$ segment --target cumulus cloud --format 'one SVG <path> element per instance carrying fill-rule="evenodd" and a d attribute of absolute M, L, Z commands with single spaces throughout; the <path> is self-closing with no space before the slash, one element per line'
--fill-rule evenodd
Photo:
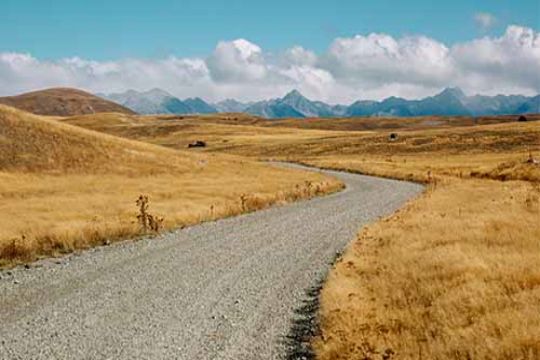
<path fill-rule="evenodd" d="M 315 53 L 300 46 L 295 46 L 287 50 L 286 50 L 283 56 L 283 60 L 284 64 L 290 64 L 302 66 L 303 65 L 310 66 L 314 66 L 317 61 L 317 56 Z"/>
<path fill-rule="evenodd" d="M 485 37 L 461 44 L 455 45 L 452 50 L 452 56 L 456 61 L 459 72 L 459 83 L 466 87 L 479 92 L 522 92 L 527 93 L 540 92 L 540 34 L 529 28 L 514 26 L 509 26 L 503 36 L 496 38 Z"/>
<path fill-rule="evenodd" d="M 449 50 L 445 45 L 426 37 L 405 37 L 397 40 L 386 34 L 371 34 L 367 36 L 358 35 L 352 38 L 338 38 L 332 44 L 328 53 L 321 61 L 321 65 L 333 73 L 343 81 L 351 83 L 366 82 L 372 86 L 378 86 L 390 83 L 422 84 L 426 86 L 438 85 L 447 78 L 453 67 L 451 58 L 449 54 Z"/>
<path fill-rule="evenodd" d="M 63 59 L 56 61 L 41 61 L 28 54 L 0 53 L 0 92 L 5 95 L 54 86 L 71 86 L 98 92 L 111 92 L 132 89 L 142 90 L 154 87 L 162 87 L 178 93 L 186 93 L 207 87 L 212 83 L 209 72 L 204 60 L 172 57 L 158 60 L 152 60 L 129 59 L 117 61 L 101 62 L 85 60 L 77 57 Z"/>
<path fill-rule="evenodd" d="M 448 86 L 459 86 L 467 93 L 515 93 L 534 94 L 540 92 L 540 34 L 533 29 L 519 26 L 509 26 L 501 36 L 479 38 L 449 46 L 434 39 L 423 36 L 410 36 L 395 38 L 387 34 L 377 33 L 335 39 L 324 53 L 317 54 L 298 45 L 277 54 L 267 53 L 258 45 L 244 39 L 219 42 L 213 52 L 206 58 L 171 57 L 153 60 L 125 59 L 114 61 L 93 61 L 76 57 L 49 61 L 40 60 L 29 54 L 8 52 L 0 53 L 0 95 L 8 95 L 51 86 L 73 86 L 96 92 L 116 92 L 130 89 L 143 90 L 158 87 L 180 97 L 200 96 L 211 101 L 232 97 L 242 100 L 255 100 L 280 96 L 295 87 L 311 98 L 325 101 L 346 103 L 361 99 L 380 99 L 391 95 L 412 98 L 427 96 Z"/>
<path fill-rule="evenodd" d="M 474 20 L 477 25 L 478 26 L 483 30 L 487 30 L 494 26 L 496 22 L 496 17 L 492 14 L 484 12 L 479 12 L 474 15 Z"/>
<path fill-rule="evenodd" d="M 265 77 L 267 70 L 262 51 L 260 47 L 244 39 L 240 39 L 229 42 L 219 42 L 213 53 L 207 60 L 207 64 L 214 79 L 221 82 L 229 82 L 234 83 L 239 82 L 259 80 Z"/>

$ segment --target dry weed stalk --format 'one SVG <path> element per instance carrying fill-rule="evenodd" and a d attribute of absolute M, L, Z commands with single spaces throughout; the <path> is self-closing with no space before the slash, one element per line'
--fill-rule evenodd
<path fill-rule="evenodd" d="M 312 189 L 313 183 L 310 181 L 305 181 L 305 195 L 306 197 L 310 197 L 312 193 Z"/>
<path fill-rule="evenodd" d="M 248 196 L 245 194 L 241 194 L 240 197 L 242 211 L 245 212 L 248 210 L 247 204 Z"/>
<path fill-rule="evenodd" d="M 150 230 L 155 232 L 159 232 L 162 227 L 162 224 L 165 218 L 152 215 L 152 214 L 148 213 L 149 204 L 149 200 L 147 195 L 140 195 L 136 202 L 139 209 L 139 213 L 137 216 L 138 221 L 141 226 L 143 232 L 146 233 Z"/>

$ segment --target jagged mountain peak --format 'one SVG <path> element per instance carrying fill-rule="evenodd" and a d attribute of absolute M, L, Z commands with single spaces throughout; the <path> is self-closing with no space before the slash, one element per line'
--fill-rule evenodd
<path fill-rule="evenodd" d="M 438 94 L 434 96 L 439 97 L 453 97 L 458 99 L 462 99 L 466 98 L 466 96 L 464 92 L 458 87 L 447 87 L 442 91 Z"/>
<path fill-rule="evenodd" d="M 283 99 L 290 99 L 305 98 L 297 89 L 293 89 L 284 96 Z"/>
<path fill-rule="evenodd" d="M 447 87 L 435 95 L 416 100 L 409 100 L 399 97 L 391 96 L 381 101 L 357 101 L 348 106 L 344 105 L 330 105 L 320 101 L 313 101 L 307 98 L 298 89 L 293 89 L 280 98 L 246 103 L 231 99 L 223 100 L 215 104 L 209 104 L 199 97 L 194 97 L 183 100 L 177 98 L 162 89 L 157 88 L 142 92 L 128 91 L 122 94 L 114 94 L 108 98 L 137 112 L 147 114 L 160 113 L 183 114 L 189 113 L 244 112 L 269 118 L 302 117 L 385 116 L 419 116 L 440 115 L 465 116 L 515 114 L 538 111 L 538 100 L 531 97 L 519 95 L 509 95 L 487 96 L 482 95 L 468 96 L 458 87 Z"/>
<path fill-rule="evenodd" d="M 202 99 L 198 97 L 190 98 L 183 101 L 164 90 L 159 88 L 155 88 L 141 92 L 133 90 L 129 90 L 123 93 L 117 94 L 111 94 L 106 97 L 142 114 L 156 114 L 160 113 L 167 114 L 190 114 L 215 113 L 219 110 L 207 103 Z"/>

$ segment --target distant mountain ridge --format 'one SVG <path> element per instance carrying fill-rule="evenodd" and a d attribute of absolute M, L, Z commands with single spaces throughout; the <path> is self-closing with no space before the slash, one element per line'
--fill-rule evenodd
<path fill-rule="evenodd" d="M 200 98 L 190 98 L 183 100 L 177 98 L 163 90 L 157 88 L 144 92 L 140 92 L 133 90 L 129 90 L 123 93 L 103 94 L 98 95 L 128 108 L 140 114 L 200 114 L 217 113 L 218 111 L 214 106 L 209 104 Z"/>
<path fill-rule="evenodd" d="M 466 116 L 540 113 L 540 95 L 529 97 L 521 95 L 508 95 L 486 96 L 482 95 L 466 96 L 460 88 L 447 88 L 436 95 L 417 100 L 409 100 L 397 97 L 390 97 L 380 101 L 359 100 L 349 105 L 332 105 L 319 101 L 312 101 L 296 90 L 291 91 L 283 97 L 255 102 L 243 103 L 233 99 L 228 99 L 214 104 L 210 104 L 199 98 L 193 98 L 181 100 L 162 90 L 156 89 L 145 92 L 130 90 L 124 93 L 105 95 L 107 99 L 114 101 L 141 114 L 154 114 L 158 113 L 173 114 L 204 114 L 222 112 L 242 112 L 267 118 L 343 117 L 368 116 L 389 116 L 404 117 L 433 115 Z"/>

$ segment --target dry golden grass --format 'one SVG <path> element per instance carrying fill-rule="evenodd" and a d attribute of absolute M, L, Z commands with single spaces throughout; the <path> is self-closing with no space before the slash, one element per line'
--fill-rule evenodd
<path fill-rule="evenodd" d="M 458 116 L 435 116 L 405 117 L 363 117 L 341 118 L 320 118 L 298 119 L 290 119 L 263 121 L 259 119 L 258 123 L 268 126 L 288 127 L 304 129 L 336 130 L 353 131 L 382 131 L 397 130 L 404 131 L 411 130 L 415 131 L 420 129 L 425 130 L 430 130 L 436 128 L 451 128 L 516 122 L 519 116 L 509 115 L 497 116 L 482 116 L 478 117 Z M 525 116 L 530 121 L 540 120 L 540 114 L 531 114 Z"/>
<path fill-rule="evenodd" d="M 452 180 L 427 191 L 424 195 L 393 216 L 366 228 L 331 272 L 321 295 L 321 312 L 322 336 L 313 343 L 319 359 L 538 359 L 540 355 L 540 215 L 539 210 L 540 186 L 525 182 L 499 182 L 484 180 Z"/>
<path fill-rule="evenodd" d="M 370 125 L 370 131 L 301 130 L 294 127 L 326 128 L 328 123 L 312 120 L 304 124 L 294 120 L 272 123 L 250 117 L 221 116 L 191 117 L 140 117 L 103 113 L 98 117 L 77 117 L 62 120 L 88 128 L 174 148 L 182 148 L 193 140 L 208 140 L 209 148 L 183 153 L 186 158 L 211 159 L 212 151 L 257 158 L 297 161 L 315 165 L 401 179 L 409 179 L 429 184 L 426 192 L 400 212 L 363 230 L 330 274 L 321 297 L 322 335 L 313 342 L 319 359 L 536 359 L 540 357 L 540 249 L 539 200 L 540 166 L 526 162 L 530 151 L 537 160 L 540 156 L 540 122 L 516 123 L 504 118 L 487 119 L 477 126 L 465 119 L 383 119 L 378 127 L 375 119 L 365 119 L 360 126 L 352 120 L 342 120 L 329 128 L 340 130 Z M 216 156 L 200 174 L 185 172 L 179 177 L 173 174 L 145 174 L 145 181 L 120 174 L 103 177 L 96 174 L 58 176 L 27 173 L 17 179 L 13 173 L 3 173 L 0 192 L 10 197 L 15 220 L 32 213 L 33 219 L 43 218 L 43 224 L 57 224 L 61 213 L 66 215 L 70 229 L 84 229 L 97 212 L 100 225 L 118 216 L 114 223 L 130 226 L 136 210 L 131 202 L 144 189 L 151 197 L 151 211 L 177 224 L 240 212 L 250 200 L 242 196 L 247 184 L 261 188 L 251 189 L 253 208 L 282 197 L 299 196 L 289 189 L 300 178 L 287 171 L 268 180 L 266 170 L 259 170 L 246 160 Z M 397 129 L 399 135 L 397 141 L 388 141 L 389 129 Z M 68 196 L 70 185 L 76 185 L 77 202 Z M 24 233 L 25 222 L 21 221 L 17 234 Z M 226 176 L 228 183 L 223 187 L 218 176 Z M 57 207 L 74 209 L 58 213 Z M 124 227 L 112 227 L 122 233 Z M 70 234 L 67 239 L 81 238 Z M 16 207 L 19 197 L 23 205 Z M 133 233 L 128 229 L 121 236 Z"/>
<path fill-rule="evenodd" d="M 301 141 L 307 141 L 311 139 L 320 139 L 322 132 L 317 130 L 308 130 L 302 131 L 292 128 L 281 128 L 262 126 L 267 123 L 263 120 L 243 115 L 219 116 L 214 115 L 200 116 L 137 116 L 110 113 L 102 114 L 78 116 L 59 119 L 63 122 L 93 130 L 118 136 L 177 149 L 186 149 L 188 144 L 198 140 L 206 141 L 207 147 L 202 151 L 229 152 L 239 152 L 240 148 L 251 149 L 260 145 L 281 147 L 284 143 L 294 145 Z M 326 136 L 334 134 L 330 131 L 325 131 Z M 191 151 L 200 151 L 200 149 Z"/>
<path fill-rule="evenodd" d="M 274 159 L 303 162 L 319 166 L 352 170 L 368 174 L 423 182 L 427 180 L 429 174 L 434 177 L 485 178 L 504 180 L 521 180 L 536 181 L 540 180 L 540 167 L 525 163 L 530 153 L 540 159 L 540 121 L 524 123 L 511 123 L 425 130 L 411 130 L 398 134 L 398 140 L 390 141 L 387 132 L 352 132 L 320 131 L 310 130 L 307 138 L 301 129 L 297 138 L 289 136 L 286 141 L 280 141 L 277 135 L 273 141 L 257 141 L 254 137 L 249 144 L 229 142 L 228 149 L 220 149 L 229 153 L 266 159 Z"/>
<path fill-rule="evenodd" d="M 371 139 L 365 144 L 354 141 L 322 145 L 330 148 L 299 160 L 313 165 L 428 183 L 428 190 L 424 195 L 390 218 L 366 228 L 331 272 L 322 292 L 320 312 L 322 335 L 313 342 L 319 359 L 540 359 L 540 214 L 539 209 L 540 187 L 540 165 L 527 162 L 530 151 L 537 160 L 540 153 L 540 123 L 483 126 L 472 128 L 412 132 L 397 142 L 390 143 L 377 135 L 362 135 L 363 139 Z M 524 181 L 494 181 L 488 179 L 505 180 L 519 179 Z M 288 149 L 282 149 L 292 159 Z"/>
<path fill-rule="evenodd" d="M 32 260 L 38 257 L 59 254 L 141 234 L 136 222 L 137 209 L 135 201 L 141 193 L 150 196 L 150 213 L 165 217 L 164 228 L 171 228 L 232 215 L 268 206 L 337 190 L 341 185 L 338 181 L 315 173 L 280 168 L 232 156 L 178 151 L 98 133 L 26 113 L 0 105 L 0 214 L 0 263 L 6 264 Z M 306 181 L 312 183 L 308 192 Z M 243 206 L 240 199 L 243 195 L 245 199 Z"/>
<path fill-rule="evenodd" d="M 399 134 L 397 141 L 388 141 L 388 131 L 377 129 L 369 132 L 303 131 L 292 132 L 278 128 L 273 134 L 253 126 L 238 126 L 202 121 L 187 128 L 168 131 L 158 126 L 160 134 L 153 139 L 150 130 L 145 130 L 151 142 L 176 134 L 164 145 L 179 146 L 175 137 L 184 133 L 215 142 L 226 141 L 225 145 L 210 146 L 209 150 L 267 159 L 291 160 L 319 166 L 429 183 L 426 193 L 390 218 L 366 228 L 330 274 L 322 292 L 320 313 L 322 335 L 314 341 L 317 357 L 323 359 L 534 359 L 540 356 L 540 256 L 539 196 L 540 166 L 526 162 L 530 151 L 537 159 L 540 154 L 540 122 L 511 123 L 415 130 L 411 128 Z"/>

